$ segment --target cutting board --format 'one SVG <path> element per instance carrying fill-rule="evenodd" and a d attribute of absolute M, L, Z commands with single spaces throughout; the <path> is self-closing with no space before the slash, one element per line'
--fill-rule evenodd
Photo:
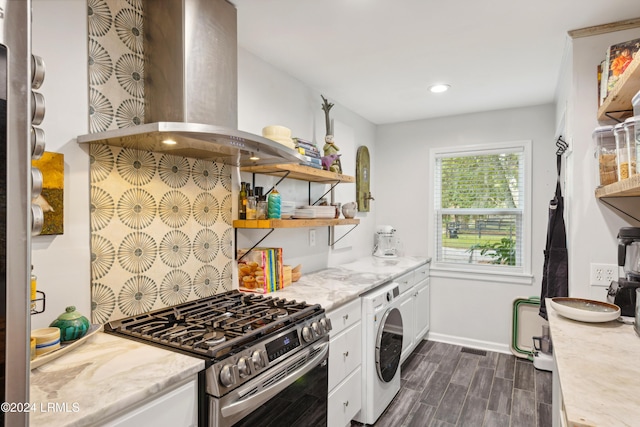
<path fill-rule="evenodd" d="M 540 301 L 539 297 L 521 297 L 514 300 L 513 305 L 512 328 L 512 338 L 510 347 L 513 354 L 518 357 L 533 360 L 533 336 L 542 336 L 542 326 L 549 324 L 546 320 L 539 316 Z"/>

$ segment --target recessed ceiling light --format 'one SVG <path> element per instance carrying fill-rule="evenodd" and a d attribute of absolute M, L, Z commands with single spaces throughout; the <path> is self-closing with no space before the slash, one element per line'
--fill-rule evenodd
<path fill-rule="evenodd" d="M 260 157 L 256 155 L 252 152 L 250 157 L 248 158 L 252 161 L 256 161 L 260 160 Z"/>
<path fill-rule="evenodd" d="M 429 90 L 433 93 L 441 93 L 447 91 L 450 87 L 450 85 L 446 84 L 435 84 L 431 86 L 430 85 Z"/>
<path fill-rule="evenodd" d="M 170 139 L 166 139 L 161 142 L 167 145 L 175 145 L 178 143 L 174 140 Z"/>

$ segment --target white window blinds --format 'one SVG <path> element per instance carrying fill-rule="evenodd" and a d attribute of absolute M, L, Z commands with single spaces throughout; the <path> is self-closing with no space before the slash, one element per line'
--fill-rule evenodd
<path fill-rule="evenodd" d="M 524 241 L 525 208 L 529 197 L 525 177 L 526 164 L 525 159 L 526 150 L 524 144 L 514 144 L 481 149 L 440 152 L 435 154 L 434 204 L 436 245 L 436 262 L 480 266 L 502 267 L 506 269 L 523 268 L 524 249 L 528 243 Z"/>

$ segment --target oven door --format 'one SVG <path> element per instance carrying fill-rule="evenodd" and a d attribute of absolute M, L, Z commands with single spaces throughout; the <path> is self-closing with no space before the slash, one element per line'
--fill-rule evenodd
<path fill-rule="evenodd" d="M 222 427 L 233 426 L 280 426 L 284 425 L 327 426 L 328 371 L 328 355 L 329 347 L 328 336 L 323 339 L 300 351 L 264 373 L 221 398 L 209 396 L 210 410 L 210 426 Z"/>

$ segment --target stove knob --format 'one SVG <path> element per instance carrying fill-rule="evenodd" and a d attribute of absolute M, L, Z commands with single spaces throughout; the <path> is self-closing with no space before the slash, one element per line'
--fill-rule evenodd
<path fill-rule="evenodd" d="M 243 378 L 249 376 L 251 373 L 251 368 L 249 360 L 250 359 L 246 357 L 242 357 L 238 360 L 237 364 L 240 377 Z"/>
<path fill-rule="evenodd" d="M 318 322 L 313 322 L 311 326 L 312 326 L 313 332 L 314 332 L 316 336 L 321 336 L 324 332 L 323 328 L 321 326 Z"/>
<path fill-rule="evenodd" d="M 223 385 L 227 387 L 232 385 L 235 384 L 234 367 L 233 365 L 227 364 L 221 369 L 219 376 L 220 381 Z"/>
<path fill-rule="evenodd" d="M 256 371 L 267 366 L 268 362 L 266 355 L 266 352 L 263 350 L 258 350 L 254 351 L 251 357 L 254 367 Z"/>
<path fill-rule="evenodd" d="M 320 325 L 323 327 L 326 332 L 328 332 L 332 330 L 332 328 L 330 320 L 326 318 L 322 318 L 320 321 Z"/>
<path fill-rule="evenodd" d="M 313 334 L 312 330 L 308 326 L 304 326 L 302 330 L 302 337 L 305 342 L 309 342 L 313 340 L 314 337 Z"/>

